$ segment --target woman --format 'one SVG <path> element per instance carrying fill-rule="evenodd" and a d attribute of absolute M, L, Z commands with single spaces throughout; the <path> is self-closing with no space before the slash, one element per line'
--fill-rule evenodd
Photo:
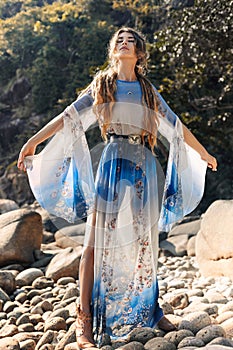
<path fill-rule="evenodd" d="M 88 215 L 86 227 L 85 242 L 79 271 L 80 289 L 80 302 L 77 308 L 77 344 L 83 349 L 94 347 L 93 329 L 96 343 L 100 344 L 102 334 L 107 333 L 114 339 L 125 337 L 134 327 L 157 326 L 167 331 L 173 330 L 174 326 L 165 317 L 158 303 L 158 286 L 156 276 L 159 228 L 167 231 L 172 223 L 180 219 L 196 207 L 202 196 L 206 165 L 216 172 L 217 168 L 216 159 L 210 155 L 166 104 L 155 88 L 145 77 L 147 58 L 145 40 L 140 33 L 130 28 L 122 28 L 115 33 L 110 42 L 109 49 L 109 67 L 98 74 L 90 85 L 74 103 L 31 138 L 23 147 L 20 153 L 18 163 L 19 170 L 28 168 L 29 179 L 36 198 L 49 212 L 65 218 L 69 221 Z M 101 131 L 102 137 L 109 142 L 105 145 L 99 164 L 94 185 L 90 154 L 84 133 L 97 119 Z M 164 189 L 160 199 L 161 182 L 164 186 L 158 162 L 154 154 L 157 130 L 170 141 L 170 150 Z M 34 156 L 36 145 L 56 134 L 39 156 Z"/>

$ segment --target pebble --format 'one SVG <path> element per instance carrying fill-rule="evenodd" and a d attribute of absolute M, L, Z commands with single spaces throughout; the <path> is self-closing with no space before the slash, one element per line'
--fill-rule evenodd
<path fill-rule="evenodd" d="M 128 334 L 127 339 L 120 339 L 111 343 L 109 336 L 103 336 L 102 350 L 111 350 L 115 349 L 124 350 L 173 350 L 180 349 L 184 350 L 199 349 L 213 350 L 226 349 L 233 349 L 233 294 L 232 281 L 228 278 L 223 277 L 215 278 L 206 278 L 200 275 L 195 257 L 163 257 L 159 258 L 158 279 L 160 290 L 159 301 L 167 318 L 177 326 L 178 330 L 166 333 L 158 328 L 136 328 Z M 0 288 L 0 350 L 7 349 L 7 346 L 14 350 L 78 350 L 75 336 L 76 302 L 79 295 L 79 283 L 72 277 L 63 277 L 55 281 L 45 276 L 43 270 L 36 268 L 29 268 L 16 274 L 17 281 L 16 288 L 12 294 L 8 294 Z"/>

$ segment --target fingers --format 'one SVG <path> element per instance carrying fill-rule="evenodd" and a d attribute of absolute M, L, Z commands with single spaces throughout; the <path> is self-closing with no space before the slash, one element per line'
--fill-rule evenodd
<path fill-rule="evenodd" d="M 18 160 L 17 166 L 19 170 L 24 171 L 26 171 L 25 164 L 24 166 L 24 161 L 22 160 Z"/>
<path fill-rule="evenodd" d="M 217 171 L 217 162 L 216 158 L 212 157 L 211 156 L 211 160 L 208 161 L 208 167 L 213 171 Z"/>
<path fill-rule="evenodd" d="M 18 169 L 22 171 L 26 171 L 26 168 L 24 164 L 24 157 L 21 152 L 20 152 L 17 164 Z"/>

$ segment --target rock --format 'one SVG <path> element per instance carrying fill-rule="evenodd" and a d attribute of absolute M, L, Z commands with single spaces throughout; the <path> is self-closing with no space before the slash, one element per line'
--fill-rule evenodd
<path fill-rule="evenodd" d="M 20 292 L 20 293 L 16 295 L 15 300 L 21 303 L 22 305 L 27 299 L 27 294 L 24 292 Z"/>
<path fill-rule="evenodd" d="M 221 322 L 221 327 L 223 328 L 226 333 L 226 336 L 230 338 L 233 338 L 233 318 L 231 318 L 227 320 L 222 323 Z"/>
<path fill-rule="evenodd" d="M 202 220 L 200 230 L 197 235 L 196 242 L 196 256 L 201 273 L 205 276 L 227 276 L 233 279 L 233 231 L 232 227 L 233 209 L 233 200 L 217 200 L 208 208 Z M 222 224 L 224 219 L 224 225 Z"/>
<path fill-rule="evenodd" d="M 179 329 L 186 329 L 191 331 L 195 334 L 200 330 L 205 327 L 210 325 L 211 323 L 211 319 L 207 312 L 197 311 L 189 314 L 185 315 L 181 322 L 179 326 Z"/>
<path fill-rule="evenodd" d="M 233 319 L 233 311 L 227 311 L 220 314 L 220 315 L 216 317 L 216 321 L 220 324 L 227 320 L 231 318 Z"/>
<path fill-rule="evenodd" d="M 174 314 L 174 312 L 173 308 L 169 302 L 162 302 L 164 303 L 160 303 L 160 307 L 162 308 L 164 315 L 170 314 Z"/>
<path fill-rule="evenodd" d="M 40 215 L 34 212 L 31 212 L 25 209 L 19 209 L 0 215 L 0 228 L 1 232 L 0 251 L 0 267 L 13 262 L 26 263 L 30 263 L 34 261 L 34 256 L 33 254 L 34 250 L 39 249 L 42 241 L 42 224 Z"/>
<path fill-rule="evenodd" d="M 208 345 L 204 347 L 198 348 L 198 350 L 203 350 L 201 349 L 206 350 L 232 350 L 232 347 L 221 345 L 221 347 L 218 345 L 209 345 L 208 343 Z M 188 349 L 186 348 L 182 350 Z M 196 350 L 196 348 L 194 349 Z"/>
<path fill-rule="evenodd" d="M 177 327 L 178 327 L 182 320 L 182 318 L 180 316 L 172 314 L 166 314 L 166 318 L 173 324 Z M 160 336 L 159 334 L 158 336 Z"/>
<path fill-rule="evenodd" d="M 1 270 L 3 271 L 0 271 L 0 287 L 9 295 L 13 293 L 13 292 L 16 288 L 16 283 L 14 274 L 12 272 L 8 271 L 4 270 L 6 271 Z"/>
<path fill-rule="evenodd" d="M 231 301 L 230 301 L 225 305 L 219 308 L 219 314 L 221 314 L 228 311 L 232 311 L 233 313 L 233 300 Z"/>
<path fill-rule="evenodd" d="M 35 350 L 37 350 L 41 349 L 42 346 L 48 343 L 49 344 L 51 344 L 53 342 L 54 336 L 54 331 L 52 330 L 47 330 L 40 339 L 37 344 Z"/>
<path fill-rule="evenodd" d="M 202 339 L 194 337 L 188 337 L 184 338 L 180 343 L 179 342 L 178 349 L 192 346 L 199 348 L 205 345 L 204 341 Z"/>
<path fill-rule="evenodd" d="M 182 256 L 187 254 L 187 250 L 188 244 L 190 237 L 196 235 L 199 230 L 200 226 L 200 221 L 202 221 L 198 218 L 197 220 L 193 220 L 189 222 L 184 221 L 177 225 L 172 228 L 168 235 L 168 238 L 160 242 L 159 246 L 164 251 L 162 252 L 166 252 L 166 255 L 178 256 Z"/>
<path fill-rule="evenodd" d="M 143 344 L 144 344 L 151 339 L 155 337 L 155 334 L 152 328 L 146 327 L 138 328 L 136 328 L 131 331 L 127 338 L 127 341 L 130 342 L 135 342 L 133 341 L 139 342 Z"/>
<path fill-rule="evenodd" d="M 74 342 L 72 343 L 71 343 L 65 346 L 66 347 L 61 349 L 68 350 L 80 350 L 80 349 L 77 344 L 78 343 Z M 90 347 L 89 349 L 91 349 Z"/>
<path fill-rule="evenodd" d="M 2 302 L 10 301 L 10 299 L 7 293 L 5 293 L 0 287 L 0 300 L 4 301 Z"/>
<path fill-rule="evenodd" d="M 188 307 L 184 309 L 184 313 L 191 313 L 196 311 L 197 310 L 208 313 L 210 315 L 217 314 L 218 310 L 218 306 L 217 305 L 212 303 L 212 304 L 197 302 L 192 302 Z"/>
<path fill-rule="evenodd" d="M 73 343 L 75 343 L 77 345 L 76 341 L 75 328 L 75 324 L 73 324 L 70 328 L 68 332 L 65 335 L 58 343 L 55 348 L 55 350 L 62 350 L 66 348 L 66 345 Z"/>
<path fill-rule="evenodd" d="M 16 322 L 17 327 L 18 326 L 26 323 L 30 323 L 30 313 L 26 314 L 24 314 L 19 317 Z"/>
<path fill-rule="evenodd" d="M 45 344 L 39 349 L 42 350 L 54 350 L 54 346 L 51 344 Z"/>
<path fill-rule="evenodd" d="M 167 255 L 170 253 L 169 255 L 176 256 L 182 256 L 187 254 L 187 250 L 188 236 L 186 235 L 183 235 L 179 236 L 173 236 L 165 240 L 160 242 L 159 247 L 165 252 L 167 252 Z"/>
<path fill-rule="evenodd" d="M 19 209 L 19 207 L 17 203 L 15 201 L 7 199 L 0 199 L 0 214 L 6 213 L 13 210 Z"/>
<path fill-rule="evenodd" d="M 30 268 L 21 272 L 16 276 L 16 280 L 17 286 L 21 287 L 22 286 L 29 285 L 27 286 L 32 285 L 32 283 L 35 279 L 39 277 L 44 276 L 44 274 L 40 269 L 34 268 Z"/>
<path fill-rule="evenodd" d="M 56 281 L 62 277 L 72 277 L 76 279 L 78 278 L 79 263 L 82 252 L 82 246 L 75 248 L 67 248 L 62 252 L 57 254 L 50 262 L 46 270 L 46 277 L 52 278 L 55 282 Z"/>
<path fill-rule="evenodd" d="M 14 311 L 14 308 L 18 306 L 16 302 L 7 301 L 4 305 L 3 307 L 3 311 L 7 313 L 10 313 L 13 309 Z"/>
<path fill-rule="evenodd" d="M 2 177 L 0 177 L 0 194 L 1 198 L 7 198 L 14 201 L 20 205 L 26 203 L 31 202 L 34 198 L 31 190 L 29 186 L 27 175 L 23 172 L 17 169 L 14 162 L 8 165 L 7 169 Z M 19 128 L 20 120 L 18 125 L 12 125 L 8 120 L 6 124 L 8 131 L 14 129 L 18 136 L 19 134 Z M 6 146 L 7 144 L 5 141 L 2 145 Z M 0 145 L 1 143 L 1 137 L 0 139 Z"/>
<path fill-rule="evenodd" d="M 36 342 L 34 340 L 30 339 L 27 340 L 20 343 L 20 350 L 35 350 L 36 344 Z"/>
<path fill-rule="evenodd" d="M 165 339 L 169 341 L 177 346 L 184 338 L 188 337 L 192 337 L 195 335 L 189 330 L 184 329 L 177 331 L 173 331 L 168 333 L 164 336 L 164 340 Z"/>
<path fill-rule="evenodd" d="M 64 227 L 57 231 L 54 236 L 57 246 L 63 248 L 73 247 L 77 247 L 84 244 L 84 237 L 86 225 L 85 223 L 80 223 L 82 224 Z"/>
<path fill-rule="evenodd" d="M 221 345 L 231 347 L 233 347 L 233 340 L 228 339 L 224 337 L 218 337 L 214 339 L 207 345 Z"/>
<path fill-rule="evenodd" d="M 158 350 L 156 349 L 163 350 L 176 350 L 176 346 L 167 340 L 163 338 L 157 337 L 148 341 L 144 346 L 145 350 Z"/>
<path fill-rule="evenodd" d="M 208 292 L 203 295 L 208 299 L 208 301 L 211 303 L 222 304 L 226 304 L 228 300 L 220 293 L 216 291 L 206 291 Z"/>
<path fill-rule="evenodd" d="M 68 288 L 65 293 L 62 299 L 63 300 L 69 299 L 73 297 L 78 297 L 79 295 L 79 291 L 77 287 L 78 286 L 75 286 Z"/>
<path fill-rule="evenodd" d="M 189 304 L 189 299 L 187 294 L 185 293 L 180 293 L 175 295 L 168 300 L 169 304 L 175 309 L 182 309 L 186 308 Z"/>
<path fill-rule="evenodd" d="M 33 324 L 29 323 L 26 323 L 18 326 L 18 331 L 21 332 L 33 332 L 35 330 Z"/>
<path fill-rule="evenodd" d="M 11 337 L 16 334 L 18 333 L 18 327 L 13 324 L 6 323 L 0 330 L 0 339 L 3 338 L 7 337 Z"/>
<path fill-rule="evenodd" d="M 190 237 L 195 236 L 198 232 L 200 229 L 201 219 L 198 217 L 194 217 L 194 220 L 191 216 L 189 221 L 188 222 L 186 217 L 180 224 L 174 226 L 171 230 L 168 235 L 168 237 L 179 236 L 183 235 L 187 235 Z"/>
<path fill-rule="evenodd" d="M 122 350 L 144 350 L 144 347 L 142 343 L 135 341 L 133 341 L 117 349 Z"/>
<path fill-rule="evenodd" d="M 14 339 L 13 339 L 10 337 L 6 337 L 2 339 L 0 339 L 0 350 L 5 350 L 9 349 L 10 350 L 19 350 L 21 349 L 18 341 Z"/>
<path fill-rule="evenodd" d="M 48 277 L 42 276 L 37 278 L 33 281 L 32 286 L 33 288 L 38 289 L 42 289 L 50 287 L 53 287 L 54 285 L 54 281 Z"/>
<path fill-rule="evenodd" d="M 56 331 L 65 330 L 67 329 L 67 326 L 65 320 L 61 317 L 52 317 L 54 318 L 49 318 L 49 319 L 45 321 L 44 329 L 45 333 L 47 330 L 52 330 Z"/>
<path fill-rule="evenodd" d="M 20 343 L 29 339 L 32 339 L 37 343 L 39 340 L 43 335 L 43 333 L 38 331 L 33 331 L 35 332 L 24 332 L 15 334 L 13 337 L 15 339 L 19 342 L 20 342 Z"/>
<path fill-rule="evenodd" d="M 65 320 L 67 320 L 69 317 L 69 311 L 67 309 L 61 308 L 62 309 L 58 309 L 52 312 L 49 317 L 50 319 L 54 317 L 60 317 L 64 319 Z"/>
<path fill-rule="evenodd" d="M 187 255 L 190 256 L 195 256 L 196 254 L 196 236 L 191 237 L 188 241 L 187 246 Z"/>
<path fill-rule="evenodd" d="M 213 340 L 214 339 L 220 337 L 225 337 L 226 335 L 226 333 L 223 328 L 217 325 L 210 325 L 208 326 L 203 328 L 199 331 L 197 332 L 196 337 L 202 339 L 204 342 L 206 344 Z"/>

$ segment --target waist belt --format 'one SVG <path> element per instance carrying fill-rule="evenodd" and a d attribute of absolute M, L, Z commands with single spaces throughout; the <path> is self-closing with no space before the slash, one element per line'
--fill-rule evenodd
<path fill-rule="evenodd" d="M 139 144 L 143 145 L 149 149 L 150 149 L 150 146 L 148 140 L 147 141 L 147 136 L 144 137 L 144 143 L 142 136 L 139 134 L 131 134 L 127 135 L 115 134 L 107 134 L 109 142 L 114 142 L 114 140 L 119 139 L 124 139 L 128 140 L 128 143 L 132 145 L 139 145 Z"/>

